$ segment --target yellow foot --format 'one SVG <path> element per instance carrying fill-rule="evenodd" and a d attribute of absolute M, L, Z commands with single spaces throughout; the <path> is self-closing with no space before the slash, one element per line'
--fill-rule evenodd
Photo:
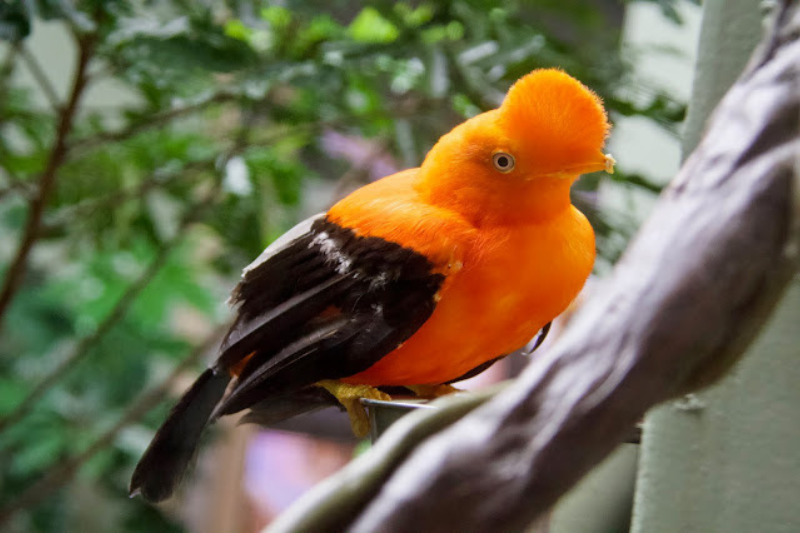
<path fill-rule="evenodd" d="M 457 392 L 461 392 L 461 390 L 448 384 L 442 384 L 440 385 L 418 385 L 404 386 L 408 389 L 415 393 L 416 396 L 427 399 L 434 399 L 439 397 Z"/>
<path fill-rule="evenodd" d="M 357 437 L 362 438 L 368 434 L 370 427 L 369 419 L 364 407 L 360 402 L 360 398 L 388 401 L 392 399 L 389 395 L 373 387 L 366 385 L 353 385 L 334 380 L 323 380 L 316 383 L 315 385 L 325 389 L 335 397 L 346 410 L 349 416 L 352 430 Z"/>

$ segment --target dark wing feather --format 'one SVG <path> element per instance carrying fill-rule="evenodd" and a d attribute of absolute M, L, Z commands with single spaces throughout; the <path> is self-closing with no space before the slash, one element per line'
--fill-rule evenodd
<path fill-rule="evenodd" d="M 200 437 L 208 422 L 212 412 L 222 397 L 230 379 L 227 374 L 215 374 L 212 369 L 207 369 L 173 408 L 153 439 L 137 465 L 131 479 L 130 488 L 131 495 L 142 494 L 146 499 L 156 502 L 168 498 L 175 490 L 195 454 Z"/>
<path fill-rule="evenodd" d="M 295 365 L 314 353 L 327 353 L 334 357 L 340 352 L 342 347 L 355 333 L 352 328 L 347 328 L 347 318 L 341 317 L 337 320 L 328 321 L 325 325 L 316 328 L 308 334 L 291 343 L 275 354 L 270 353 L 268 358 L 258 357 L 265 352 L 260 352 L 248 362 L 231 391 L 217 409 L 214 416 L 237 412 L 271 397 L 279 397 L 283 394 L 293 392 L 285 383 L 277 383 L 269 388 L 269 380 L 280 372 L 285 373 Z"/>
<path fill-rule="evenodd" d="M 544 341 L 546 339 L 552 325 L 552 321 L 544 325 L 538 334 L 533 342 L 533 346 L 527 351 L 527 355 L 529 355 L 536 351 Z"/>
<path fill-rule="evenodd" d="M 240 420 L 239 424 L 256 424 L 262 426 L 271 426 L 292 417 L 330 407 L 337 407 L 341 410 L 345 409 L 332 394 L 320 387 L 309 387 L 291 394 L 278 397 L 252 405 L 249 411 Z"/>
<path fill-rule="evenodd" d="M 206 371 L 173 409 L 137 467 L 131 483 L 131 494 L 140 493 L 153 502 L 170 497 L 196 451 L 201 433 L 211 417 L 256 406 L 255 419 L 272 423 L 301 412 L 321 407 L 333 399 L 309 386 L 320 380 L 339 378 L 365 370 L 413 334 L 431 315 L 444 276 L 432 272 L 434 267 L 422 254 L 376 237 L 357 237 L 354 232 L 317 216 L 302 222 L 267 248 L 245 271 L 230 300 L 237 306 L 237 317 L 221 346 L 221 355 L 212 368 Z"/>
<path fill-rule="evenodd" d="M 217 408 L 215 415 L 231 414 L 269 399 L 285 396 L 323 379 L 336 379 L 363 371 L 406 340 L 428 319 L 435 306 L 435 295 L 441 286 L 443 275 L 433 273 L 434 266 L 421 254 L 380 238 L 363 237 L 320 217 L 293 240 L 276 249 L 247 270 L 232 299 L 239 305 L 237 320 L 223 343 L 222 353 L 216 365 L 220 369 L 232 368 L 248 356 L 230 391 Z"/>
<path fill-rule="evenodd" d="M 268 307 L 260 314 L 250 313 L 240 314 L 223 342 L 221 349 L 222 354 L 217 362 L 217 367 L 228 367 L 255 351 L 265 354 L 282 347 L 285 331 L 311 320 L 320 314 L 353 285 L 355 280 L 342 275 L 335 275 L 296 294 L 273 307 Z"/>

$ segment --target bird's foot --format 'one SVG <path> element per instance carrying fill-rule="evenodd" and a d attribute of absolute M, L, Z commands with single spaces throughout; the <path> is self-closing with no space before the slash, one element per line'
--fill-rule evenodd
<path fill-rule="evenodd" d="M 461 392 L 461 390 L 449 384 L 443 384 L 439 385 L 414 385 L 406 386 L 406 388 L 414 392 L 417 397 L 428 399 L 435 399 L 445 395 L 451 394 L 457 392 Z"/>
<path fill-rule="evenodd" d="M 323 380 L 316 383 L 315 385 L 326 390 L 335 397 L 346 410 L 349 416 L 352 430 L 357 437 L 362 438 L 368 434 L 370 428 L 370 424 L 368 416 L 364 406 L 359 402 L 363 398 L 376 400 L 391 401 L 391 396 L 371 386 L 365 385 L 354 385 L 345 383 L 335 380 Z"/>

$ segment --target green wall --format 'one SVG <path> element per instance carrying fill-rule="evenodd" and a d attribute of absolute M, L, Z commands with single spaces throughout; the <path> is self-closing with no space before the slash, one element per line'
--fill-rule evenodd
<path fill-rule="evenodd" d="M 637 533 L 686 532 L 764 533 L 800 531 L 800 281 L 796 278 L 773 318 L 736 369 L 721 383 L 712 389 L 669 404 L 653 411 L 646 419 L 637 483 L 632 532 Z M 699 140 L 707 116 L 742 69 L 762 31 L 760 4 L 753 0 L 712 0 L 705 3 L 695 83 L 683 148 L 687 154 Z"/>

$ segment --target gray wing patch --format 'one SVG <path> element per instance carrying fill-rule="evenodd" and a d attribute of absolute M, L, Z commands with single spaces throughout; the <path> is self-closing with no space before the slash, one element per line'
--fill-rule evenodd
<path fill-rule="evenodd" d="M 288 248 L 294 241 L 309 233 L 314 223 L 319 220 L 325 217 L 325 213 L 319 213 L 300 222 L 274 241 L 251 263 L 243 269 L 242 275 L 243 277 L 248 273 L 261 265 L 278 253 L 284 249 Z"/>

